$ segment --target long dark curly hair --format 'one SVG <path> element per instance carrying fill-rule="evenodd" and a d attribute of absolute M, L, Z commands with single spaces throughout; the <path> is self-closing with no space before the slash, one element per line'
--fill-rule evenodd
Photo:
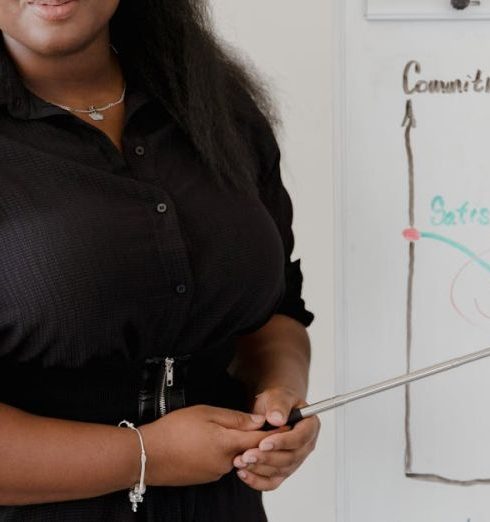
<path fill-rule="evenodd" d="M 246 118 L 244 98 L 257 106 L 273 132 L 279 121 L 267 88 L 264 83 L 232 48 L 220 42 L 213 29 L 208 7 L 205 0 L 122 0 L 110 23 L 111 41 L 116 47 L 123 70 L 159 101 L 177 122 L 189 138 L 218 184 L 223 188 L 229 181 L 233 186 L 246 190 L 250 181 L 255 181 L 252 145 L 243 132 L 242 123 Z"/>

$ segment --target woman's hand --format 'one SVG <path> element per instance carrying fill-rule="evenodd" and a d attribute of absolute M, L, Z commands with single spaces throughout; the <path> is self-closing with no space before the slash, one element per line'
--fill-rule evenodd
<path fill-rule="evenodd" d="M 205 483 L 215 481 L 233 469 L 233 457 L 249 448 L 257 446 L 268 434 L 259 430 L 265 419 L 263 415 L 252 415 L 238 411 L 208 406 L 200 405 L 176 410 L 152 422 L 140 427 L 147 455 L 146 474 L 145 484 L 149 485 L 172 486 L 181 486 Z"/>
<path fill-rule="evenodd" d="M 319 417 L 315 416 L 302 420 L 291 429 L 287 427 L 273 433 L 269 432 L 265 438 L 255 447 L 246 451 L 234 459 L 234 466 L 239 468 L 238 475 L 251 488 L 262 491 L 274 490 L 298 468 L 315 447 L 319 432 L 320 424 Z M 253 409 L 254 414 L 265 415 L 267 421 L 274 426 L 284 426 L 292 408 L 302 407 L 307 405 L 302 399 L 298 398 L 295 392 L 285 387 L 268 388 L 257 396 Z"/>

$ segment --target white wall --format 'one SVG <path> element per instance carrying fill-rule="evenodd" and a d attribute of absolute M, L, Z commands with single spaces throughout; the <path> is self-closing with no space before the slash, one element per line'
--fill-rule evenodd
<path fill-rule="evenodd" d="M 331 78 L 333 49 L 335 45 L 333 37 L 333 0 L 308 0 L 307 4 L 294 0 L 250 0 L 239 2 L 227 0 L 211 0 L 218 30 L 227 41 L 244 51 L 260 72 L 273 84 L 273 91 L 279 103 L 284 124 L 280 142 L 283 157 L 282 166 L 283 181 L 293 200 L 294 212 L 293 227 L 296 243 L 293 259 L 300 257 L 304 276 L 303 296 L 308 306 L 317 316 L 309 329 L 313 352 L 309 401 L 315 402 L 334 394 L 334 336 L 333 305 L 334 301 L 333 266 L 333 230 L 334 224 L 332 158 L 333 129 L 332 98 L 333 83 Z M 335 519 L 335 472 L 334 415 L 330 413 L 322 415 L 322 430 L 316 450 L 302 467 L 277 490 L 264 495 L 270 522 L 295 522 L 299 519 L 309 522 L 329 522 Z"/>

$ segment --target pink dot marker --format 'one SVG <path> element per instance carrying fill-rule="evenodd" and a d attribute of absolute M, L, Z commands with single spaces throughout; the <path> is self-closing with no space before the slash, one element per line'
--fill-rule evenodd
<path fill-rule="evenodd" d="M 408 228 L 404 230 L 402 234 L 403 234 L 404 238 L 410 241 L 416 241 L 420 239 L 421 238 L 421 234 L 420 233 L 417 229 L 413 228 Z"/>

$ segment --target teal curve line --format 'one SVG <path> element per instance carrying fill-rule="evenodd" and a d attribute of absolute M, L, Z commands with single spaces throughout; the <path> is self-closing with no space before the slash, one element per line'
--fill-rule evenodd
<path fill-rule="evenodd" d="M 480 265 L 481 267 L 490 272 L 490 264 L 486 262 L 482 259 L 478 257 L 478 255 L 462 244 L 450 239 L 446 237 L 435 233 L 427 232 L 421 232 L 420 237 L 424 238 L 428 238 L 440 241 L 447 244 L 452 247 L 460 251 Z"/>

